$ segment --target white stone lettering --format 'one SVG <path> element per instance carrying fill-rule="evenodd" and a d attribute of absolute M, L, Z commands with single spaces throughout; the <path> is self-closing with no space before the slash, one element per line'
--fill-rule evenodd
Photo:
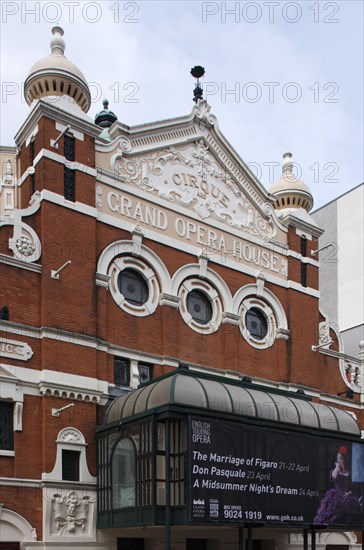
<path fill-rule="evenodd" d="M 124 217 L 130 218 L 146 225 L 149 225 L 155 228 L 164 230 L 167 229 L 168 223 L 168 218 L 164 211 L 155 207 L 153 207 L 144 204 L 139 201 L 133 203 L 131 199 L 115 192 L 109 192 L 107 196 L 107 203 L 110 210 L 119 214 Z"/>
<path fill-rule="evenodd" d="M 2 339 L 0 342 L 0 356 L 25 361 L 29 360 L 32 356 L 33 352 L 30 346 L 26 343 L 12 340 Z"/>

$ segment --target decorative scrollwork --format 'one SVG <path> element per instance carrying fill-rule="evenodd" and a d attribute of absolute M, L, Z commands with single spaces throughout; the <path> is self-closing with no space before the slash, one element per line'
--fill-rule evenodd
<path fill-rule="evenodd" d="M 319 344 L 320 346 L 325 345 L 329 346 L 332 342 L 332 339 L 330 335 L 330 323 L 320 323 L 319 330 Z"/>
<path fill-rule="evenodd" d="M 196 107 L 194 107 L 195 116 L 200 122 L 204 124 L 208 127 L 214 126 L 217 122 L 216 118 L 211 112 L 211 107 L 206 100 L 200 99 L 197 103 Z"/>
<path fill-rule="evenodd" d="M 83 443 L 83 438 L 82 440 L 81 435 L 78 431 L 71 429 L 67 429 L 62 432 L 59 440 L 64 442 L 79 443 Z"/>
<path fill-rule="evenodd" d="M 263 210 L 264 216 L 260 212 L 227 170 L 213 155 L 204 140 L 200 139 L 194 143 L 178 148 L 172 146 L 161 151 L 157 151 L 145 156 L 131 157 L 126 158 L 120 154 L 113 156 L 114 167 L 122 182 L 135 186 L 145 191 L 153 193 L 168 201 L 194 210 L 202 220 L 209 218 L 218 220 L 230 226 L 267 240 L 273 238 L 276 232 L 273 209 L 266 203 Z M 205 105 L 205 111 L 209 112 Z"/>

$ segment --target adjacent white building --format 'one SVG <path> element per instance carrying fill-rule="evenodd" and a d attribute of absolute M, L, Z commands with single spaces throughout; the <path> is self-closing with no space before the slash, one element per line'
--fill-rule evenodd
<path fill-rule="evenodd" d="M 319 276 L 321 309 L 327 316 L 329 321 L 337 326 L 343 340 L 344 352 L 348 355 L 356 357 L 359 352 L 359 342 L 364 340 L 364 200 L 364 182 L 312 213 L 312 217 L 325 232 L 319 239 L 319 249 L 330 243 L 332 245 L 319 252 L 320 268 Z"/>

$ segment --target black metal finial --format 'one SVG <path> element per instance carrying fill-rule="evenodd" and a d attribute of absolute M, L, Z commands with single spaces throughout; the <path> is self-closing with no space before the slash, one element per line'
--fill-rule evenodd
<path fill-rule="evenodd" d="M 198 100 L 203 98 L 203 90 L 201 85 L 199 79 L 204 76 L 205 72 L 205 69 L 201 66 L 196 66 L 191 69 L 190 73 L 193 77 L 197 79 L 197 80 L 194 91 L 194 96 L 193 100 L 196 104 Z"/>

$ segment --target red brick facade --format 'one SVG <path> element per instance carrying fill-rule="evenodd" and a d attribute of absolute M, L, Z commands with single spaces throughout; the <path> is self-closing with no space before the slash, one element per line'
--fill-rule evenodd
<path fill-rule="evenodd" d="M 95 430 L 100 421 L 106 401 L 105 390 L 100 400 L 96 398 L 97 390 L 90 391 L 86 382 L 84 390 L 67 389 L 67 377 L 60 378 L 57 389 L 57 375 L 73 375 L 114 385 L 114 355 L 130 357 L 136 356 L 154 365 L 153 376 L 157 377 L 171 370 L 180 362 L 250 376 L 278 387 L 279 383 L 294 389 L 301 387 L 317 401 L 324 397 L 323 403 L 332 402 L 336 407 L 351 410 L 356 414 L 359 425 L 364 427 L 364 410 L 359 405 L 359 395 L 355 393 L 352 399 L 338 398 L 337 394 L 345 389 L 337 358 L 312 350 L 312 345 L 318 345 L 320 317 L 318 293 L 318 265 L 313 262 L 307 264 L 306 288 L 301 287 L 300 237 L 292 224 L 288 229 L 288 248 L 294 254 L 288 257 L 288 281 L 295 284 L 279 285 L 267 279 L 264 287 L 272 292 L 285 311 L 289 333 L 288 339 L 275 339 L 272 346 L 261 349 L 252 346 L 243 338 L 238 324 L 223 322 L 213 334 L 202 334 L 191 329 L 183 319 L 178 308 L 159 304 L 154 313 L 141 317 L 131 315 L 118 306 L 108 289 L 96 284 L 97 263 L 103 251 L 111 244 L 123 240 L 131 241 L 132 223 L 129 230 L 104 223 L 96 219 L 95 136 L 85 132 L 83 140 L 75 139 L 75 173 L 76 201 L 62 205 L 64 193 L 63 172 L 65 163 L 43 156 L 35 166 L 35 192 L 51 192 L 57 200 L 49 200 L 46 195 L 36 212 L 22 219 L 38 234 L 42 248 L 38 271 L 26 270 L 24 261 L 20 266 L 6 261 L 1 267 L 2 304 L 9 307 L 9 319 L 2 322 L 2 338 L 28 343 L 34 353 L 29 360 L 21 362 L 14 355 L 3 360 L 4 367 L 20 367 L 33 372 L 27 383 L 32 390 L 24 390 L 22 429 L 14 432 L 14 456 L 0 456 L 1 476 L 7 480 L 0 488 L 0 500 L 6 508 L 20 514 L 36 529 L 38 540 L 42 540 L 43 532 L 44 486 L 41 475 L 51 473 L 55 466 L 58 434 L 70 425 L 82 433 L 87 444 L 86 457 L 90 475 L 96 476 L 96 447 Z M 165 264 L 171 279 L 177 270 L 188 264 L 198 264 L 198 257 L 191 253 L 145 237 L 142 243 Z M 63 139 L 56 151 L 49 143 L 61 133 L 55 128 L 56 120 L 44 115 L 41 106 L 34 146 L 35 157 L 46 150 L 63 158 Z M 216 272 L 226 284 L 232 296 L 243 286 L 256 283 L 256 276 L 212 261 L 207 265 Z M 24 141 L 19 144 L 19 179 L 31 164 L 29 148 Z M 29 175 L 19 189 L 19 203 L 23 209 L 28 208 L 32 193 Z M 11 226 L 5 226 L 1 239 L 2 254 L 9 257 L 8 241 L 12 234 Z M 317 247 L 317 236 L 313 233 L 307 243 L 307 258 Z M 72 263 L 63 269 L 58 279 L 51 278 L 51 271 L 58 269 L 70 259 Z M 71 403 L 75 405 L 56 417 L 52 415 L 52 409 L 59 409 Z M 45 371 L 53 372 L 49 382 L 43 384 Z M 336 335 L 332 333 L 334 339 L 331 350 L 339 350 Z M 13 478 L 20 481 L 15 487 L 8 480 Z M 77 164 L 87 169 L 77 169 Z"/>

